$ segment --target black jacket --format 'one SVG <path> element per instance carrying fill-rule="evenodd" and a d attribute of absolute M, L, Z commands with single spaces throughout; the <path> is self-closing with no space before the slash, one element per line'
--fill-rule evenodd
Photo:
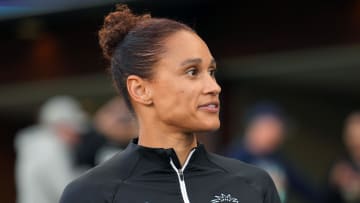
<path fill-rule="evenodd" d="M 190 203 L 219 203 L 223 202 L 244 203 L 280 203 L 279 197 L 272 181 L 268 174 L 262 170 L 233 159 L 223 157 L 207 152 L 202 144 L 191 151 L 188 159 L 182 169 L 173 149 L 160 149 L 148 148 L 137 145 L 135 139 L 125 150 L 115 156 L 110 160 L 101 165 L 94 168 L 68 185 L 65 190 L 61 198 L 60 203 Z"/>

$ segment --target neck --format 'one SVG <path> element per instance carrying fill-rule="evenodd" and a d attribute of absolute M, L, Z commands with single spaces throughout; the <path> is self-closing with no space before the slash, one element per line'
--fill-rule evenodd
<path fill-rule="evenodd" d="M 356 165 L 360 167 L 360 153 L 356 154 L 358 153 L 353 153 L 351 157 L 353 162 L 355 162 Z"/>
<path fill-rule="evenodd" d="M 194 133 L 189 133 L 189 134 L 177 132 L 165 132 L 167 133 L 156 131 L 157 132 L 146 130 L 142 130 L 140 127 L 139 134 L 139 139 L 138 144 L 142 146 L 154 148 L 163 148 L 167 149 L 169 148 L 173 148 L 178 158 L 181 165 L 185 165 L 184 164 L 190 152 L 193 148 L 197 146 L 196 137 Z"/>

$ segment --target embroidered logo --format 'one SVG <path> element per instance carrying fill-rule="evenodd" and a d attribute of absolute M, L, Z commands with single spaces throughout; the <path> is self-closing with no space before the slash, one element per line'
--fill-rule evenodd
<path fill-rule="evenodd" d="M 214 198 L 216 199 L 211 200 L 211 203 L 219 203 L 224 202 L 239 203 L 238 199 L 236 198 L 234 198 L 229 194 L 226 195 L 222 193 L 221 195 L 215 195 Z"/>

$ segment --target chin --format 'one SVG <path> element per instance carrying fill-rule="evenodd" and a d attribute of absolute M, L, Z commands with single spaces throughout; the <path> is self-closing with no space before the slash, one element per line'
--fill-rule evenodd
<path fill-rule="evenodd" d="M 197 126 L 199 127 L 199 131 L 204 132 L 215 131 L 219 129 L 220 127 L 220 121 L 218 120 L 216 121 L 206 123 L 202 123 L 202 125 L 201 126 Z"/>

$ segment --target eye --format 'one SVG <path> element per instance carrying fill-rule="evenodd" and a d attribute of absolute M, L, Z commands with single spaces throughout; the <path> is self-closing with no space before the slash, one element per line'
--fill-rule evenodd
<path fill-rule="evenodd" d="M 210 69 L 209 72 L 210 76 L 215 77 L 215 74 L 217 70 L 214 68 L 212 69 Z"/>
<path fill-rule="evenodd" d="M 199 73 L 198 72 L 197 68 L 193 67 L 193 68 L 188 69 L 186 72 L 187 75 L 191 76 L 195 76 Z"/>

